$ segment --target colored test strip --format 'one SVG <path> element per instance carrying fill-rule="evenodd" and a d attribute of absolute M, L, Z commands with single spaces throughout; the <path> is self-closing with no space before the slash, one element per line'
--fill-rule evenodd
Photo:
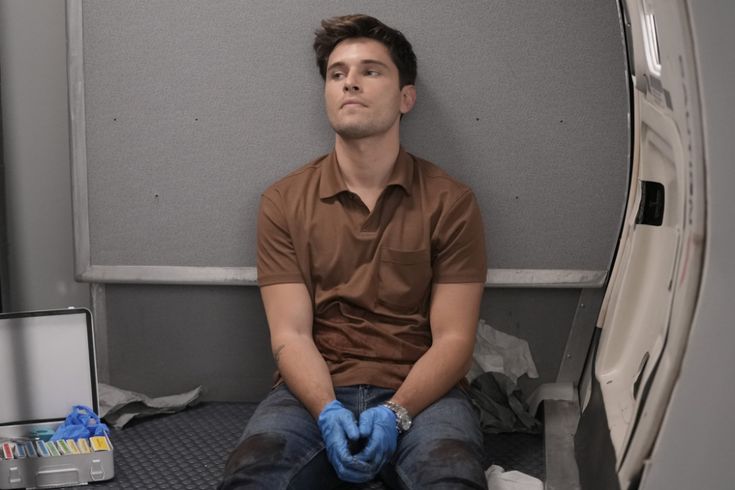
<path fill-rule="evenodd" d="M 26 458 L 26 453 L 24 445 L 19 443 L 20 444 L 15 444 L 14 451 L 14 455 L 16 459 L 22 459 Z"/>
<path fill-rule="evenodd" d="M 60 455 L 59 451 L 54 441 L 46 441 L 46 446 L 50 455 L 55 457 Z"/>
<path fill-rule="evenodd" d="M 68 447 L 71 454 L 79 454 L 80 452 L 74 440 L 72 439 L 68 439 L 67 441 L 66 439 L 66 444 Z"/>
<path fill-rule="evenodd" d="M 47 447 L 45 442 L 43 440 L 39 440 L 37 441 L 36 442 L 36 446 L 37 452 L 40 457 L 48 457 L 50 456 L 49 451 Z"/>
<path fill-rule="evenodd" d="M 90 442 L 94 451 L 110 451 L 110 447 L 107 438 L 103 436 L 95 436 L 90 438 Z"/>
<path fill-rule="evenodd" d="M 60 454 L 62 455 L 66 455 L 71 454 L 71 452 L 68 447 L 65 441 L 63 440 L 59 440 L 55 442 L 57 446 Z"/>
<path fill-rule="evenodd" d="M 29 457 L 34 458 L 32 457 L 37 457 L 37 454 L 36 449 L 33 443 L 33 442 L 30 441 L 25 443 L 25 449 L 28 456 Z"/>
<path fill-rule="evenodd" d="M 88 439 L 77 439 L 77 443 L 80 453 L 91 453 L 91 449 L 87 440 Z"/>
<path fill-rule="evenodd" d="M 15 446 L 11 443 L 7 442 L 2 444 L 2 455 L 4 459 L 14 459 L 13 452 L 13 446 Z"/>

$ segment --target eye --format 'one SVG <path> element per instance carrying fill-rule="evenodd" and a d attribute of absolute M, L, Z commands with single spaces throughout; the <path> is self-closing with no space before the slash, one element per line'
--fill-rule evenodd
<path fill-rule="evenodd" d="M 380 72 L 376 70 L 366 70 L 366 72 L 365 72 L 367 76 L 379 76 L 380 74 Z"/>
<path fill-rule="evenodd" d="M 344 79 L 344 73 L 339 71 L 335 71 L 331 73 L 330 78 L 334 80 L 341 80 L 343 77 Z"/>

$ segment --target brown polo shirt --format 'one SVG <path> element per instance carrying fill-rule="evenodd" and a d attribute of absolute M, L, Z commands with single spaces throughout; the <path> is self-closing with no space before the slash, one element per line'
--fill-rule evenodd
<path fill-rule="evenodd" d="M 282 283 L 305 283 L 313 302 L 313 338 L 328 366 L 335 386 L 366 384 L 397 389 L 415 363 L 431 345 L 429 306 L 432 283 L 486 282 L 486 262 L 482 219 L 473 192 L 430 162 L 415 157 L 401 149 L 386 187 L 371 213 L 356 194 L 349 191 L 343 180 L 334 151 L 300 168 L 274 184 L 262 194 L 258 223 L 258 280 L 260 286 Z"/>

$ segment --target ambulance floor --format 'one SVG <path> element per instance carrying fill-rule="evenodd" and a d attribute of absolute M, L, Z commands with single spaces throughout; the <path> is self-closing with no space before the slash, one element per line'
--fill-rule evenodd
<path fill-rule="evenodd" d="M 114 447 L 115 479 L 92 484 L 86 488 L 90 490 L 97 488 L 142 489 L 214 489 L 221 478 L 226 458 L 238 440 L 245 425 L 255 408 L 256 404 L 238 403 L 204 403 L 173 415 L 165 415 L 133 421 L 122 430 L 112 430 L 111 439 Z M 545 475 L 543 438 L 539 435 L 517 434 L 491 434 L 485 436 L 485 467 L 495 464 L 508 470 L 517 470 L 544 480 Z M 383 488 L 370 486 L 366 488 Z"/>

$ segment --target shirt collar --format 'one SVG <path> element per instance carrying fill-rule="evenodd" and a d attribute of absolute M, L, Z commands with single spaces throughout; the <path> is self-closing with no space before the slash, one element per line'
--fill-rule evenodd
<path fill-rule="evenodd" d="M 332 197 L 342 192 L 350 191 L 345 183 L 338 164 L 335 149 L 330 154 L 326 156 L 321 166 L 321 172 L 319 188 L 319 195 L 320 199 L 324 199 Z M 391 174 L 385 186 L 397 185 L 403 188 L 405 192 L 409 195 L 412 184 L 414 171 L 414 158 L 401 147 L 400 147 L 398 155 Z"/>

